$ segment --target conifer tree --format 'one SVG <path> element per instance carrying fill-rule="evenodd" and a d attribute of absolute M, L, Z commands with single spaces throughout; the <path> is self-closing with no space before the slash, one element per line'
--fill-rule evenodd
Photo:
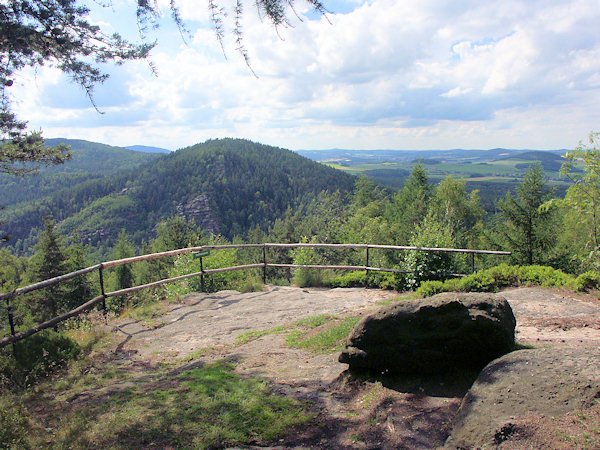
<path fill-rule="evenodd" d="M 429 185 L 427 172 L 420 162 L 414 166 L 412 171 L 403 188 L 395 195 L 388 220 L 394 224 L 398 244 L 406 245 L 416 226 L 422 222 L 427 214 L 429 201 L 431 197 L 431 186 Z"/>
<path fill-rule="evenodd" d="M 112 260 L 117 260 L 132 257 L 135 255 L 133 246 L 124 229 L 119 234 L 119 235 L 111 256 Z M 133 272 L 129 264 L 116 266 L 116 289 L 124 289 L 133 286 L 134 279 Z"/>
<path fill-rule="evenodd" d="M 92 287 L 87 275 L 81 275 L 72 279 L 66 284 L 68 291 L 64 301 L 65 305 L 69 310 L 78 306 L 91 296 Z M 87 254 L 86 248 L 79 243 L 75 243 L 67 248 L 66 253 L 68 256 L 67 264 L 70 271 L 79 270 L 88 267 Z"/>
<path fill-rule="evenodd" d="M 68 272 L 64 246 L 61 237 L 55 228 L 55 223 L 50 216 L 44 219 L 44 229 L 40 235 L 40 239 L 35 248 L 36 253 L 32 259 L 29 269 L 29 277 L 33 282 L 42 281 L 62 275 Z M 39 291 L 33 297 L 33 303 L 32 308 L 35 315 L 45 319 L 57 316 L 60 311 L 64 309 L 66 292 L 64 286 L 60 284 L 59 283 Z"/>
<path fill-rule="evenodd" d="M 521 264 L 535 264 L 544 263 L 548 258 L 548 252 L 556 242 L 557 230 L 553 229 L 552 223 L 555 218 L 553 210 L 539 208 L 552 197 L 552 192 L 546 185 L 544 172 L 539 162 L 531 165 L 522 182 L 517 188 L 517 194 L 515 198 L 509 191 L 504 199 L 498 203 L 503 220 L 500 224 L 500 232 L 504 242 L 504 247 L 510 250 L 514 261 Z"/>

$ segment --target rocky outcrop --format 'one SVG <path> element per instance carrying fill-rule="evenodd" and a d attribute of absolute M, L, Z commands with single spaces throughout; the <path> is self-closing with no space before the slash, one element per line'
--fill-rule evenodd
<path fill-rule="evenodd" d="M 446 443 L 446 448 L 489 448 L 499 445 L 519 429 L 519 422 L 525 417 L 558 417 L 575 410 L 588 408 L 600 398 L 600 355 L 594 348 L 565 348 L 559 349 L 541 348 L 539 349 L 515 351 L 492 362 L 483 370 L 464 398 L 455 420 L 452 432 Z"/>
<path fill-rule="evenodd" d="M 512 350 L 514 346 L 515 317 L 507 301 L 498 295 L 482 293 L 443 293 L 426 299 L 403 302 L 386 307 L 374 314 L 366 317 L 357 324 L 347 341 L 346 347 L 340 356 L 340 362 L 349 364 L 351 370 L 365 370 L 383 373 L 401 373 L 423 375 L 462 369 L 480 369 L 494 359 Z"/>
<path fill-rule="evenodd" d="M 193 219 L 198 226 L 210 233 L 218 234 L 219 230 L 219 223 L 214 213 L 211 208 L 209 198 L 204 192 L 188 199 L 185 203 L 179 203 L 176 207 L 176 211 L 177 215 L 189 221 L 189 220 Z"/>

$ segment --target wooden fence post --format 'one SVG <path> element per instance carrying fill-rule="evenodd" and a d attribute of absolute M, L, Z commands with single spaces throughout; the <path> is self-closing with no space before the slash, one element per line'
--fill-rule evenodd
<path fill-rule="evenodd" d="M 6 298 L 7 310 L 8 317 L 11 334 L 13 337 L 16 333 L 15 332 L 14 319 L 12 309 L 12 305 L 11 307 L 10 300 L 11 296 L 10 296 Z M 13 356 L 17 359 L 18 353 L 17 349 L 16 342 L 12 343 L 13 352 Z"/>
<path fill-rule="evenodd" d="M 369 246 L 367 246 L 366 249 L 366 261 L 365 266 L 367 267 L 366 272 L 366 277 L 365 282 L 366 286 L 368 284 L 368 280 L 369 270 L 368 271 L 369 263 Z"/>
<path fill-rule="evenodd" d="M 266 272 L 267 268 L 266 255 L 266 244 L 264 244 L 263 247 L 263 265 L 264 263 L 263 270 L 263 284 L 266 284 Z"/>
<path fill-rule="evenodd" d="M 99 279 L 101 291 L 103 315 L 106 323 L 107 317 L 107 313 L 106 300 L 104 283 L 103 274 L 103 269 L 102 265 L 100 265 L 99 270 Z"/>
<path fill-rule="evenodd" d="M 205 290 L 204 275 L 203 262 L 203 258 L 201 255 L 200 260 L 200 268 L 201 276 L 200 274 L 201 280 L 201 292 L 204 292 Z"/>
<path fill-rule="evenodd" d="M 471 253 L 471 263 L 472 273 L 475 273 L 475 253 Z"/>

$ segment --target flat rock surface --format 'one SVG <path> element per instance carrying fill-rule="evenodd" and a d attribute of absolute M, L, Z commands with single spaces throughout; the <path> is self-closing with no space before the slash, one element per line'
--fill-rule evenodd
<path fill-rule="evenodd" d="M 534 287 L 523 287 L 503 291 L 500 295 L 504 296 L 509 302 L 517 319 L 516 340 L 520 343 L 539 347 L 544 346 L 577 347 L 581 346 L 600 347 L 600 302 L 597 297 Z"/>
<path fill-rule="evenodd" d="M 183 358 L 202 348 L 234 343 L 238 335 L 251 330 L 265 330 L 276 326 L 290 323 L 302 318 L 323 313 L 333 314 L 358 313 L 371 309 L 380 301 L 397 297 L 397 292 L 357 288 L 341 288 L 331 289 L 267 286 L 264 292 L 240 293 L 236 291 L 222 291 L 215 293 L 193 293 L 182 297 L 183 303 L 171 306 L 154 327 L 149 327 L 142 322 L 133 320 L 119 320 L 114 323 L 116 330 L 136 342 L 135 347 L 141 357 L 146 358 L 166 356 Z"/>
<path fill-rule="evenodd" d="M 236 362 L 236 371 L 245 376 L 255 376 L 267 380 L 274 391 L 310 402 L 316 415 L 315 422 L 302 431 L 274 442 L 273 446 L 283 448 L 434 448 L 443 446 L 449 434 L 459 406 L 474 377 L 464 386 L 449 386 L 447 380 L 349 380 L 343 375 L 348 366 L 337 362 L 338 354 L 317 355 L 286 346 L 284 334 L 269 334 L 244 344 L 234 344 L 237 336 L 246 331 L 267 329 L 320 313 L 362 315 L 380 307 L 379 302 L 397 297 L 395 292 L 356 288 L 327 290 L 323 289 L 270 286 L 263 292 L 241 294 L 233 291 L 185 296 L 180 304 L 165 305 L 165 314 L 154 319 L 151 325 L 129 319 L 115 321 L 111 324 L 121 338 L 116 356 L 140 365 L 146 362 L 182 360 L 201 349 L 213 348 L 198 360 L 209 362 L 226 359 Z M 499 293 L 511 303 L 517 321 L 516 340 L 522 344 L 560 349 L 557 358 L 566 367 L 579 367 L 580 356 L 561 350 L 576 347 L 581 355 L 598 352 L 600 341 L 600 303 L 596 297 L 537 288 L 517 288 Z M 518 403 L 528 401 L 521 395 L 513 406 L 503 399 L 503 407 L 520 411 Z M 486 414 L 494 417 L 497 408 L 492 404 Z M 545 446 L 531 447 L 526 439 L 520 448 L 549 448 Z M 512 449 L 510 439 L 501 444 Z M 523 418 L 513 414 L 515 424 Z M 557 427 L 554 422 L 547 428 L 553 430 Z"/>

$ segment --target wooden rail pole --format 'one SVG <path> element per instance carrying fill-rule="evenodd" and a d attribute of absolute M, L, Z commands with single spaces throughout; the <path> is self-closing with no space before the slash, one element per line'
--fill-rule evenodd
<path fill-rule="evenodd" d="M 100 265 L 99 270 L 99 279 L 101 291 L 102 300 L 103 316 L 104 314 L 105 323 L 107 320 L 107 315 L 106 298 L 104 282 L 103 275 L 103 269 L 102 265 Z"/>
<path fill-rule="evenodd" d="M 472 273 L 475 273 L 475 253 L 472 253 L 471 256 L 471 263 Z"/>
<path fill-rule="evenodd" d="M 201 292 L 205 292 L 204 276 L 203 261 L 203 257 L 200 257 L 200 268 L 201 276 L 200 274 L 201 282 Z"/>
<path fill-rule="evenodd" d="M 16 333 L 15 332 L 14 319 L 12 310 L 12 306 L 10 302 L 11 297 L 10 296 L 6 298 L 7 310 L 8 317 L 11 334 L 13 337 Z M 18 351 L 17 349 L 16 342 L 13 342 L 12 345 L 14 358 L 17 359 L 18 355 Z"/>
<path fill-rule="evenodd" d="M 263 250 L 263 265 L 264 263 L 263 270 L 263 284 L 266 284 L 266 272 L 267 268 L 266 253 L 266 245 L 263 245 L 262 252 Z"/>
<path fill-rule="evenodd" d="M 367 268 L 365 272 L 366 272 L 366 284 L 368 284 L 368 279 L 369 271 L 368 267 L 370 266 L 369 263 L 369 248 L 367 245 L 366 250 L 366 263 L 365 265 Z"/>

